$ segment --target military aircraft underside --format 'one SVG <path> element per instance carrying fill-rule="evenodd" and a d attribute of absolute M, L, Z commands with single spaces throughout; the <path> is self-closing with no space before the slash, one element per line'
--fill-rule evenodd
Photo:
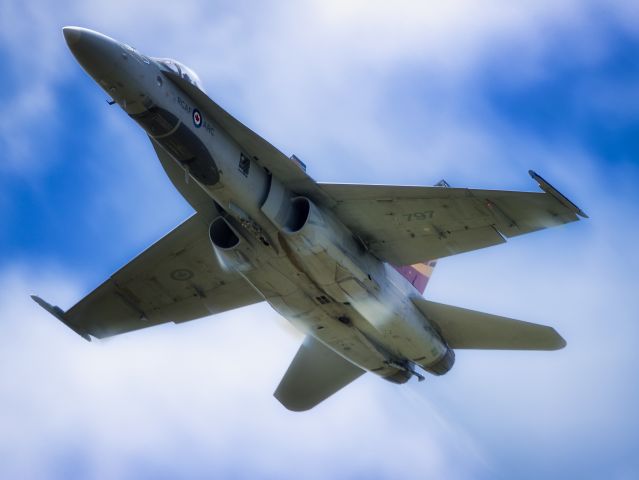
<path fill-rule="evenodd" d="M 506 242 L 507 238 L 575 221 L 587 215 L 536 173 L 529 172 L 543 192 L 521 192 L 451 188 L 445 182 L 433 187 L 331 184 L 314 182 L 296 156 L 288 157 L 230 115 L 205 94 L 197 74 L 175 60 L 148 57 L 129 46 L 86 28 L 64 27 L 64 38 L 80 65 L 147 134 L 162 165 L 174 185 L 195 210 L 195 214 L 105 281 L 66 312 L 34 296 L 34 300 L 82 337 L 99 339 L 167 322 L 180 323 L 264 301 L 307 335 L 274 395 L 288 410 L 308 410 L 368 371 L 397 384 L 429 374 L 443 375 L 453 367 L 456 349 L 556 350 L 566 343 L 553 328 L 431 302 L 421 296 L 437 259 Z"/>

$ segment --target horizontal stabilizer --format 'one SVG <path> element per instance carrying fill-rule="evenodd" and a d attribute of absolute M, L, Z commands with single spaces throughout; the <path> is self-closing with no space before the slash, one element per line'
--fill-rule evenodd
<path fill-rule="evenodd" d="M 430 322 L 439 330 L 441 335 L 452 349 L 485 349 L 508 350 L 557 350 L 565 347 L 566 341 L 551 327 L 512 319 L 433 302 L 420 298 L 415 298 L 414 303 Z"/>
<path fill-rule="evenodd" d="M 302 344 L 275 392 L 274 396 L 288 409 L 294 411 L 304 411 L 312 408 L 365 373 L 366 372 L 331 350 L 313 337 L 307 336 Z"/>

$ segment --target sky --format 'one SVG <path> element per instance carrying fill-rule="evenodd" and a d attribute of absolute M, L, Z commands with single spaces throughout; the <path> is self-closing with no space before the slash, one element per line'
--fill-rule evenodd
<path fill-rule="evenodd" d="M 388 479 L 639 478 L 639 387 L 637 376 L 639 233 L 639 10 L 632 2 L 587 0 L 487 1 L 305 1 L 165 2 L 0 0 L 0 331 L 0 479 L 301 478 Z M 29 300 L 32 293 L 66 309 L 192 213 L 163 172 L 143 131 L 115 106 L 73 60 L 60 31 L 65 25 L 87 26 L 134 46 L 147 55 L 176 58 L 197 71 L 212 98 L 287 154 L 297 154 L 317 181 L 431 185 L 444 178 L 453 186 L 535 191 L 527 170 L 533 168 L 589 214 L 588 220 L 514 239 L 503 245 L 440 260 L 425 294 L 431 300 L 554 326 L 569 343 L 559 352 L 457 351 L 457 363 L 447 375 L 397 386 L 367 374 L 307 414 L 287 412 L 271 395 L 301 342 L 301 335 L 266 305 L 256 305 L 182 325 L 165 325 L 98 342 L 87 343 Z"/>

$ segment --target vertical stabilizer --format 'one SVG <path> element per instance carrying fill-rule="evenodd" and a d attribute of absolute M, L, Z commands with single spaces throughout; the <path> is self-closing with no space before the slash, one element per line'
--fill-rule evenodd
<path fill-rule="evenodd" d="M 412 284 L 422 295 L 432 274 L 437 261 L 433 260 L 429 261 L 401 267 L 394 266 L 394 268 Z"/>

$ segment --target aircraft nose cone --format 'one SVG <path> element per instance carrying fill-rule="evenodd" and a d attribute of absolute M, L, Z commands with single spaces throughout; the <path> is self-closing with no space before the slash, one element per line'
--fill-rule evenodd
<path fill-rule="evenodd" d="M 113 39 L 100 33 L 85 28 L 72 26 L 63 27 L 63 34 L 70 50 L 80 65 L 98 82 L 108 80 L 115 67 L 122 50 L 120 44 Z"/>
<path fill-rule="evenodd" d="M 70 48 L 79 42 L 82 35 L 82 29 L 75 27 L 71 26 L 63 27 L 63 34 L 65 38 L 67 44 Z"/>

